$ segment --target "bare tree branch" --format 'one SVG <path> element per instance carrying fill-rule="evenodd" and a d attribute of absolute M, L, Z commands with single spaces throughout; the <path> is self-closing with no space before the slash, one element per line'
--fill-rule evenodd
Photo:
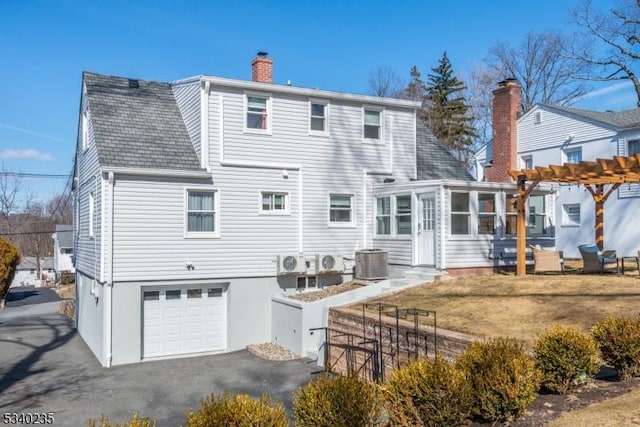
<path fill-rule="evenodd" d="M 393 68 L 386 66 L 379 66 L 370 73 L 368 80 L 368 94 L 380 97 L 399 97 L 406 85 L 406 83 L 402 77 Z"/>

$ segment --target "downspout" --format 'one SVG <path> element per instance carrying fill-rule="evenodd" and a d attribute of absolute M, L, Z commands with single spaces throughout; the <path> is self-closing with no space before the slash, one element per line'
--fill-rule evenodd
<path fill-rule="evenodd" d="M 113 240 L 114 232 L 113 228 L 114 222 L 114 202 L 114 189 L 115 185 L 113 172 L 109 172 L 108 176 L 109 200 L 109 231 L 108 245 L 109 249 L 109 266 L 108 271 L 109 279 L 105 285 L 105 311 L 107 318 L 105 335 L 106 341 L 105 345 L 106 351 L 106 367 L 111 367 L 112 363 L 112 347 L 113 343 L 112 336 L 113 306 L 112 302 L 113 284 L 113 257 Z"/>
<path fill-rule="evenodd" d="M 288 169 L 298 171 L 298 197 L 299 201 L 298 224 L 298 249 L 300 253 L 304 253 L 303 224 L 304 213 L 303 204 L 303 169 L 302 165 L 296 164 L 259 162 L 249 161 L 229 160 L 225 158 L 224 141 L 224 108 L 223 95 L 218 93 L 218 118 L 219 162 L 221 166 L 234 167 L 265 169 L 275 169 L 282 170 L 284 177 Z M 202 106 L 206 116 L 208 115 L 209 105 L 208 100 L 210 96 L 206 96 Z M 205 138 L 208 147 L 208 132 L 204 132 L 202 136 L 202 142 L 203 146 Z"/>

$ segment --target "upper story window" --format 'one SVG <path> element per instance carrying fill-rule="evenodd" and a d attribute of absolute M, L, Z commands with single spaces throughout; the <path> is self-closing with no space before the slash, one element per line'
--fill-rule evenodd
<path fill-rule="evenodd" d="M 310 112 L 309 110 L 310 117 L 309 130 L 311 134 L 319 134 L 324 135 L 328 133 L 328 112 L 329 106 L 327 102 L 318 100 L 311 100 L 309 106 L 310 104 Z"/>
<path fill-rule="evenodd" d="M 378 109 L 366 108 L 364 110 L 364 139 L 373 140 L 382 140 L 382 111 Z"/>
<path fill-rule="evenodd" d="M 466 235 L 470 234 L 470 207 L 469 202 L 470 200 L 469 193 L 465 193 L 451 192 L 451 234 L 456 235 Z"/>
<path fill-rule="evenodd" d="M 86 108 L 82 115 L 82 127 L 81 132 L 82 130 L 81 136 L 82 140 L 81 142 L 83 151 L 87 149 L 89 144 L 89 134 L 88 125 L 89 121 L 88 114 L 89 114 L 87 109 Z"/>
<path fill-rule="evenodd" d="M 541 122 L 541 113 L 540 111 L 536 111 L 534 114 L 533 119 L 534 124 L 540 124 Z"/>
<path fill-rule="evenodd" d="M 573 148 L 565 151 L 566 163 L 580 163 L 582 160 L 582 149 L 580 148 Z"/>
<path fill-rule="evenodd" d="M 396 202 L 395 209 L 396 233 L 399 235 L 404 235 L 411 234 L 411 195 L 404 195 L 402 196 L 396 196 L 395 199 Z"/>
<path fill-rule="evenodd" d="M 391 235 L 391 199 L 390 195 L 385 197 L 378 197 L 376 200 L 376 235 Z"/>
<path fill-rule="evenodd" d="M 640 153 L 640 140 L 631 140 L 627 142 L 627 156 L 633 156 L 636 154 Z"/>
<path fill-rule="evenodd" d="M 329 225 L 340 225 L 349 226 L 354 224 L 354 202 L 352 194 L 329 194 Z"/>
<path fill-rule="evenodd" d="M 496 218 L 496 210 L 495 193 L 479 193 L 478 196 L 478 234 L 495 234 Z"/>
<path fill-rule="evenodd" d="M 532 156 L 528 155 L 530 156 L 522 156 L 521 159 L 521 168 L 526 169 L 533 169 L 533 161 Z"/>
<path fill-rule="evenodd" d="M 246 122 L 245 126 L 246 130 L 251 131 L 265 132 L 266 133 L 270 131 L 270 110 L 271 100 L 269 96 L 250 94 L 246 94 Z"/>
<path fill-rule="evenodd" d="M 289 212 L 288 193 L 265 192 L 261 192 L 261 207 L 260 211 L 264 214 L 288 214 Z"/>
<path fill-rule="evenodd" d="M 89 223 L 88 229 L 89 235 L 90 237 L 94 237 L 95 215 L 95 197 L 93 192 L 90 192 L 89 195 L 89 219 L 88 217 Z"/>
<path fill-rule="evenodd" d="M 580 204 L 563 204 L 563 226 L 580 226 L 581 219 Z"/>
<path fill-rule="evenodd" d="M 187 190 L 186 223 L 186 232 L 189 237 L 212 237 L 219 233 L 218 228 L 217 195 L 217 191 Z"/>

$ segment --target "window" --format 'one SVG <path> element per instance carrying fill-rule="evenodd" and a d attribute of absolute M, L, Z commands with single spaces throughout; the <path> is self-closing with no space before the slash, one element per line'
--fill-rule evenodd
<path fill-rule="evenodd" d="M 261 192 L 261 213 L 272 214 L 289 214 L 288 197 L 288 193 Z"/>
<path fill-rule="evenodd" d="M 95 217 L 94 219 L 95 211 L 95 202 L 94 193 L 90 191 L 89 196 L 89 231 L 89 235 L 90 237 L 94 237 L 94 231 Z"/>
<path fill-rule="evenodd" d="M 205 234 L 210 235 L 216 232 L 216 223 L 217 219 L 216 210 L 216 192 L 212 191 L 201 191 L 187 190 L 187 234 Z"/>
<path fill-rule="evenodd" d="M 223 293 L 223 292 L 222 288 L 209 288 L 207 292 L 207 296 L 208 298 L 221 297 Z"/>
<path fill-rule="evenodd" d="M 267 131 L 269 130 L 269 115 L 270 99 L 269 97 L 254 95 L 246 95 L 246 129 L 250 130 Z"/>
<path fill-rule="evenodd" d="M 155 301 L 159 300 L 159 291 L 145 291 L 143 294 L 143 300 L 146 301 Z"/>
<path fill-rule="evenodd" d="M 579 226 L 581 221 L 580 216 L 580 204 L 564 204 L 563 207 L 563 226 Z"/>
<path fill-rule="evenodd" d="M 534 124 L 540 124 L 541 122 L 541 113 L 542 112 L 538 111 L 534 113 L 534 117 L 533 118 Z"/>
<path fill-rule="evenodd" d="M 451 234 L 456 235 L 468 235 L 470 232 L 470 226 L 469 193 L 461 193 L 451 192 Z"/>
<path fill-rule="evenodd" d="M 329 219 L 330 224 L 339 225 L 339 224 L 350 225 L 353 223 L 353 196 L 346 194 L 330 194 Z"/>
<path fill-rule="evenodd" d="M 522 157 L 521 158 L 521 167 L 524 169 L 533 169 L 533 163 L 532 156 L 524 156 Z"/>
<path fill-rule="evenodd" d="M 478 193 L 478 234 L 495 234 L 496 214 L 496 210 L 495 195 L 492 193 Z"/>
<path fill-rule="evenodd" d="M 188 289 L 187 292 L 187 298 L 190 299 L 198 298 L 202 298 L 202 289 Z"/>
<path fill-rule="evenodd" d="M 327 122 L 328 112 L 328 105 L 326 102 L 318 101 L 310 101 L 310 123 L 309 125 L 310 133 L 317 134 L 326 134 L 328 130 Z"/>
<path fill-rule="evenodd" d="M 640 140 L 631 140 L 627 142 L 627 156 L 633 156 L 636 154 L 640 153 Z"/>
<path fill-rule="evenodd" d="M 299 291 L 303 291 L 306 289 L 312 288 L 316 288 L 317 286 L 316 280 L 316 276 L 301 276 L 297 277 L 297 284 L 296 289 Z"/>
<path fill-rule="evenodd" d="M 566 150 L 565 154 L 566 158 L 566 163 L 578 163 L 582 161 L 582 149 L 580 148 L 573 148 L 575 149 Z"/>
<path fill-rule="evenodd" d="M 411 234 L 411 196 L 408 195 L 404 196 L 396 196 L 396 208 L 395 212 L 396 230 L 397 235 L 404 235 Z"/>
<path fill-rule="evenodd" d="M 510 235 L 517 235 L 517 204 L 518 196 L 512 195 L 507 195 L 506 197 L 505 210 L 506 214 L 505 229 L 505 234 Z"/>
<path fill-rule="evenodd" d="M 166 300 L 170 300 L 181 299 L 181 290 L 177 289 L 179 290 L 166 290 L 165 297 Z"/>
<path fill-rule="evenodd" d="M 382 113 L 380 110 L 366 109 L 364 111 L 364 139 L 381 140 L 381 117 Z"/>
<path fill-rule="evenodd" d="M 88 125 L 89 121 L 88 116 L 88 110 L 85 109 L 82 116 L 82 146 L 83 150 L 87 150 L 89 143 L 89 132 Z"/>
<path fill-rule="evenodd" d="M 533 195 L 529 197 L 528 204 L 529 208 L 528 234 L 544 234 L 546 233 L 545 220 L 546 222 L 545 200 L 545 196 L 533 196 Z"/>
<path fill-rule="evenodd" d="M 380 197 L 376 199 L 376 235 L 391 235 L 391 228 L 391 199 L 388 195 L 387 197 Z"/>

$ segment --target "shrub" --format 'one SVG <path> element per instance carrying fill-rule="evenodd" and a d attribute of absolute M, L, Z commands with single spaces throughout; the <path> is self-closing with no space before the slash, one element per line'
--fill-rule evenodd
<path fill-rule="evenodd" d="M 604 360 L 616 369 L 620 378 L 625 379 L 640 375 L 640 316 L 632 317 L 620 317 L 612 316 L 598 323 L 592 328 L 591 333 L 593 337 L 598 345 Z"/>
<path fill-rule="evenodd" d="M 17 265 L 19 264 L 20 256 L 16 247 L 0 236 L 0 308 L 4 308 L 5 297 L 7 293 L 15 275 Z"/>
<path fill-rule="evenodd" d="M 60 304 L 58 311 L 59 313 L 72 320 L 75 320 L 75 300 L 63 300 Z"/>
<path fill-rule="evenodd" d="M 420 425 L 435 426 L 453 426 L 466 424 L 466 419 L 469 414 L 471 402 L 471 390 L 463 372 L 442 358 L 438 356 L 435 360 L 421 359 L 406 365 L 394 371 L 382 390 L 384 405 L 392 425 L 397 426 L 416 426 Z"/>
<path fill-rule="evenodd" d="M 63 285 L 71 284 L 75 283 L 75 276 L 73 273 L 67 272 L 63 272 L 61 273 L 60 274 L 60 284 Z"/>
<path fill-rule="evenodd" d="M 245 394 L 239 394 L 231 396 L 226 392 L 221 396 L 211 395 L 202 399 L 199 409 L 195 412 L 186 411 L 186 427 L 222 427 L 226 426 L 235 427 L 286 427 L 289 423 L 284 409 L 281 404 L 272 404 L 267 396 L 263 395 L 260 399 L 256 400 Z"/>
<path fill-rule="evenodd" d="M 374 425 L 380 414 L 379 404 L 376 394 L 377 388 L 375 384 L 360 379 L 355 376 L 336 376 L 322 375 L 299 389 L 294 394 L 293 407 L 295 426 L 323 427 L 361 427 Z"/>
<path fill-rule="evenodd" d="M 560 326 L 554 326 L 542 334 L 534 343 L 534 349 L 536 356 L 536 364 L 542 375 L 542 384 L 552 392 L 564 394 L 569 390 L 586 382 L 589 375 L 595 374 L 598 370 L 600 365 L 598 355 L 598 349 L 596 343 L 592 337 L 572 328 L 564 328 Z"/>
<path fill-rule="evenodd" d="M 110 422 L 107 417 L 102 414 L 99 421 L 91 419 L 87 420 L 88 427 L 157 427 L 157 420 L 155 419 L 152 420 L 146 417 L 141 419 L 137 411 L 130 420 L 125 422 L 121 424 L 115 423 Z"/>
<path fill-rule="evenodd" d="M 535 366 L 535 360 L 524 351 L 522 344 L 512 339 L 499 338 L 485 342 L 473 342 L 465 352 L 457 359 L 457 365 L 465 374 L 473 389 L 471 412 L 474 416 L 490 422 L 506 420 L 520 416 L 536 398 L 536 393 L 540 385 L 541 377 Z"/>

